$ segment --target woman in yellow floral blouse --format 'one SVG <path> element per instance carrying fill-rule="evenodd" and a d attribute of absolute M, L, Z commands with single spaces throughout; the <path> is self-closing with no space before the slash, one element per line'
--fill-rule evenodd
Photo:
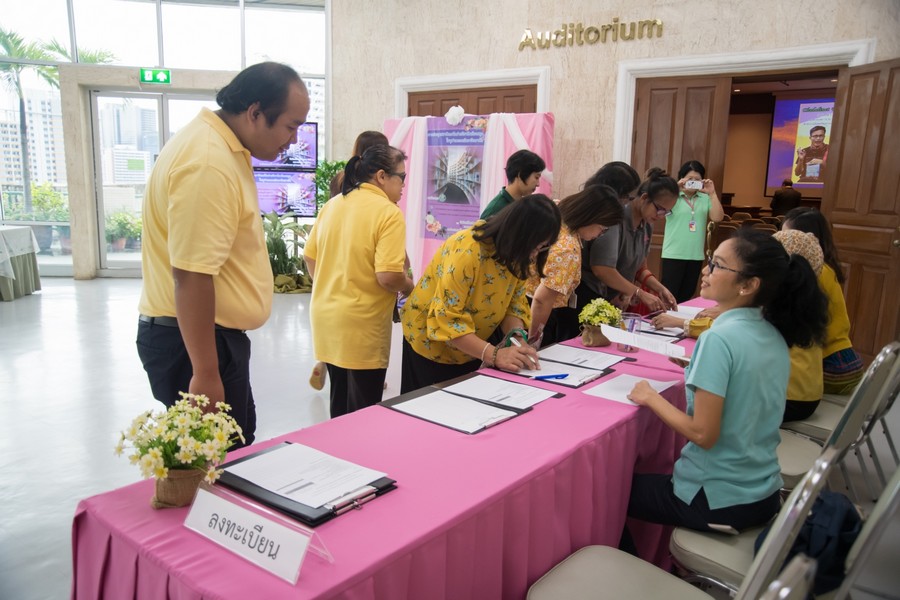
<path fill-rule="evenodd" d="M 608 228 L 618 225 L 623 220 L 623 209 L 614 190 L 605 184 L 587 186 L 584 190 L 560 200 L 559 205 L 563 224 L 557 241 L 549 250 L 543 278 L 533 271 L 526 284 L 526 293 L 531 299 L 532 320 L 528 338 L 532 346 L 547 345 L 578 336 L 579 328 L 575 291 L 581 279 L 582 243 L 596 238 L 604 234 Z"/>
<path fill-rule="evenodd" d="M 440 247 L 401 311 L 401 321 L 404 333 L 401 393 L 404 393 L 477 370 L 483 364 L 512 372 L 537 365 L 537 352 L 525 343 L 525 330 L 530 322 L 530 311 L 524 285 L 533 261 L 540 275 L 547 256 L 545 250 L 556 242 L 561 223 L 560 211 L 550 199 L 541 194 L 534 194 L 511 204 L 493 216 L 453 235 Z M 519 332 L 521 343 L 503 347 L 485 341 L 499 325 L 504 333 Z"/>

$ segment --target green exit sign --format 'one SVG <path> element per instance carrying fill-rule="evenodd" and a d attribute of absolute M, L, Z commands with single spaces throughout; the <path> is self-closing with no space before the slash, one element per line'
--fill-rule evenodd
<path fill-rule="evenodd" d="M 140 68 L 140 77 L 141 83 L 160 84 L 171 84 L 171 73 L 169 69 Z"/>

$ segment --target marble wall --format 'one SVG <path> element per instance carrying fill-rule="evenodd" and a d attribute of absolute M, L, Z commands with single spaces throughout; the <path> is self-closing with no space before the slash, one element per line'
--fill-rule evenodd
<path fill-rule="evenodd" d="M 613 158 L 613 133 L 616 123 L 617 69 L 623 60 L 686 57 L 801 47 L 845 41 L 875 39 L 875 61 L 900 57 L 900 3 L 895 0 L 865 0 L 853 3 L 830 0 L 754 0 L 615 0 L 600 3 L 594 0 L 469 2 L 462 0 L 398 0 L 364 4 L 356 0 L 331 0 L 332 128 L 332 157 L 347 156 L 358 131 L 380 127 L 384 120 L 395 116 L 395 79 L 541 66 L 550 66 L 549 110 L 555 115 L 555 196 L 573 191 L 599 165 Z M 664 23 L 662 37 L 612 41 L 609 28 L 606 42 L 542 49 L 518 48 L 527 27 L 534 33 L 553 31 L 571 23 L 599 29 L 615 20 L 623 24 L 656 18 Z"/>

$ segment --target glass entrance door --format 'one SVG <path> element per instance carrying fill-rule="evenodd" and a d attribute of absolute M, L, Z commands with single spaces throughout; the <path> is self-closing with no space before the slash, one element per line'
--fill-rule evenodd
<path fill-rule="evenodd" d="M 172 135 L 196 116 L 202 107 L 218 108 L 212 97 L 158 93 L 135 93 L 108 91 L 94 91 L 92 96 L 95 149 L 95 183 L 98 221 L 98 247 L 100 263 L 99 276 L 139 276 L 141 256 L 142 206 L 147 180 L 161 148 Z"/>

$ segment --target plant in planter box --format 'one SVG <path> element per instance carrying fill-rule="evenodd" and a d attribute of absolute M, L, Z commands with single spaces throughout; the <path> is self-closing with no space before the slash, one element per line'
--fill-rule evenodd
<path fill-rule="evenodd" d="M 302 251 L 311 226 L 297 223 L 293 219 L 293 213 L 288 212 L 280 216 L 274 211 L 263 215 L 263 224 L 266 237 L 266 243 L 273 275 L 275 291 L 283 293 L 306 293 L 311 291 L 312 281 L 308 273 L 302 257 Z"/>
<path fill-rule="evenodd" d="M 121 250 L 125 245 L 126 239 L 136 231 L 138 237 L 140 234 L 140 225 L 137 218 L 133 213 L 123 210 L 119 210 L 107 215 L 105 221 L 105 236 L 108 243 L 112 244 L 115 249 Z"/>

